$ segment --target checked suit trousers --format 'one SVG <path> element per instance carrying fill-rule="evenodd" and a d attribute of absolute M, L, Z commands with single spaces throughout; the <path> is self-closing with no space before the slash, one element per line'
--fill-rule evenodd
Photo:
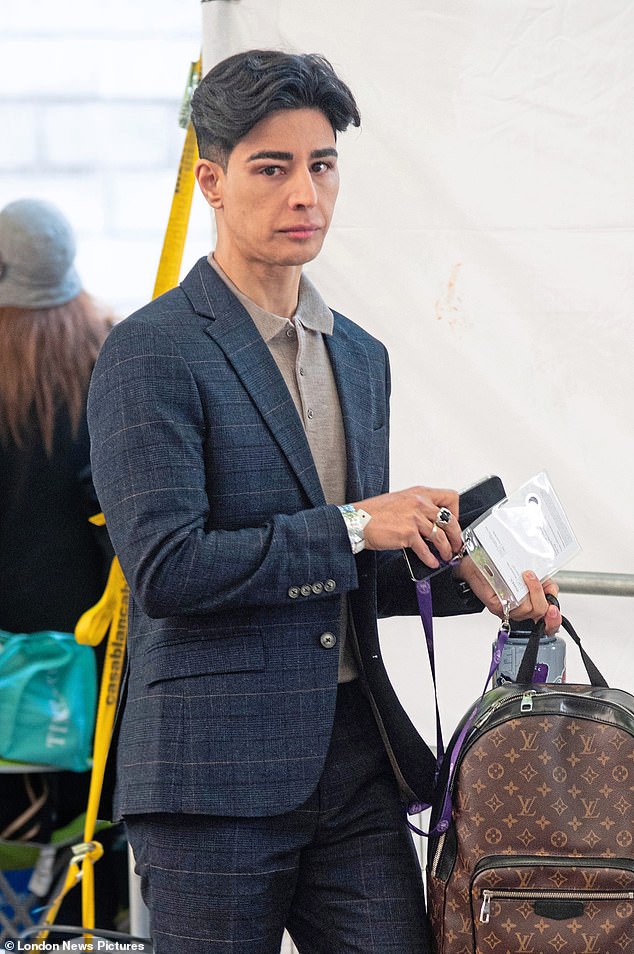
<path fill-rule="evenodd" d="M 301 954 L 426 954 L 429 950 L 421 873 L 396 783 L 372 713 L 359 681 L 339 686 L 333 734 L 322 777 L 315 791 L 302 806 L 282 815 L 263 817 L 224 817 L 197 815 L 155 814 L 126 816 L 128 835 L 134 851 L 144 897 L 150 911 L 155 954 L 279 954 L 283 931 L 287 928 Z"/>

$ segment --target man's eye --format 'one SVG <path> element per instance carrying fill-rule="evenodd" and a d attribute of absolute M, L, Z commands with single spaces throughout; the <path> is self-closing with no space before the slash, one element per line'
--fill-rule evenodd
<path fill-rule="evenodd" d="M 331 169 L 333 164 L 327 161 L 321 160 L 314 163 L 312 167 L 313 172 L 317 173 L 321 173 Z"/>
<path fill-rule="evenodd" d="M 261 170 L 262 174 L 268 177 L 273 177 L 280 174 L 282 170 L 280 166 L 269 166 Z"/>

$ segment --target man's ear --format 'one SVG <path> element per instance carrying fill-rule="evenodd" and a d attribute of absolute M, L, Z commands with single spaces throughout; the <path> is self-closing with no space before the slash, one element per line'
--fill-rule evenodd
<path fill-rule="evenodd" d="M 195 163 L 194 172 L 200 188 L 206 200 L 211 207 L 215 209 L 221 208 L 223 203 L 223 186 L 225 173 L 221 166 L 217 163 L 207 159 L 201 158 Z"/>

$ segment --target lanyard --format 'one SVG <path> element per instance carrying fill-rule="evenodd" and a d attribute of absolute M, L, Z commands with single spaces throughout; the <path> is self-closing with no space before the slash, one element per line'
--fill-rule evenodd
<path fill-rule="evenodd" d="M 418 834 L 428 837 L 444 833 L 450 826 L 452 815 L 451 788 L 457 763 L 461 750 L 478 712 L 489 683 L 498 665 L 510 631 L 508 620 L 504 619 L 500 627 L 482 694 L 467 716 L 449 755 L 449 762 L 442 803 L 436 824 L 429 832 L 424 832 L 408 821 L 409 827 Z M 435 663 L 433 628 L 432 598 L 430 582 L 428 578 L 416 581 L 416 591 L 421 619 L 423 626 L 433 682 L 436 717 L 437 741 L 437 756 L 435 781 L 437 785 L 441 768 L 445 760 L 445 753 L 438 702 Z M 431 807 L 428 803 L 413 801 L 408 806 L 408 815 L 416 814 Z M 451 561 L 448 566 L 457 561 Z"/>

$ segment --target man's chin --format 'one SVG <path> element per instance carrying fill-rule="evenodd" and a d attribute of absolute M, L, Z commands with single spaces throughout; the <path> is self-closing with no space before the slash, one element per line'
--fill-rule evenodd
<path fill-rule="evenodd" d="M 317 256 L 318 252 L 310 254 L 297 255 L 293 256 L 290 255 L 278 261 L 278 265 L 285 267 L 300 267 L 314 260 Z"/>
<path fill-rule="evenodd" d="M 312 238 L 303 240 L 288 240 L 283 243 L 282 247 L 278 247 L 278 252 L 280 264 L 291 265 L 303 265 L 315 259 L 321 250 L 325 236 L 322 232 L 318 232 Z"/>
<path fill-rule="evenodd" d="M 300 266 L 314 260 L 321 250 L 322 242 L 318 246 L 306 244 L 306 245 L 292 249 L 286 251 L 279 256 L 279 262 L 281 265 L 294 266 Z"/>

